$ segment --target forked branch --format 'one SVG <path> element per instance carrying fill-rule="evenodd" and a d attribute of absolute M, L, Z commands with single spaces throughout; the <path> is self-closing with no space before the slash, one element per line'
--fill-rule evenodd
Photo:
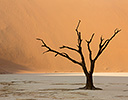
<path fill-rule="evenodd" d="M 92 52 L 90 48 L 90 43 L 91 43 L 93 38 L 95 34 L 93 33 L 89 41 L 87 40 L 86 40 L 89 53 L 90 62 L 91 60 L 92 62 Z"/>
<path fill-rule="evenodd" d="M 90 59 L 91 65 L 89 73 L 93 73 L 94 69 L 94 64 L 97 59 L 107 47 L 110 42 L 116 35 L 118 33 L 122 30 L 118 29 L 115 29 L 114 32 L 114 34 L 108 39 L 105 40 L 105 42 L 102 36 L 101 36 L 99 45 L 99 49 L 98 52 L 94 58 L 93 60 L 92 57 L 92 52 L 90 48 L 90 43 L 91 43 L 94 36 L 94 32 L 92 35 L 89 41 L 86 40 L 89 53 L 89 57 Z M 103 41 L 104 41 L 104 42 L 103 43 Z"/>
<path fill-rule="evenodd" d="M 117 29 L 117 27 L 114 31 L 114 34 L 108 39 L 106 39 L 103 43 L 103 38 L 101 37 L 100 41 L 99 48 L 98 52 L 95 58 L 94 59 L 94 60 L 98 60 L 97 59 L 101 54 L 107 47 L 110 42 L 117 34 L 118 33 L 122 30 L 121 29 Z"/>
<path fill-rule="evenodd" d="M 43 54 L 48 52 L 52 52 L 55 53 L 55 58 L 58 54 L 59 55 L 68 59 L 74 63 L 77 64 L 81 65 L 81 63 L 77 61 L 72 58 L 66 53 L 62 52 L 64 53 L 61 53 L 57 51 L 50 48 L 42 39 L 38 38 L 36 39 L 41 41 L 43 45 L 41 46 L 43 47 L 49 50 L 46 50 L 48 51 L 43 52 Z"/>
<path fill-rule="evenodd" d="M 78 38 L 78 45 L 79 51 L 81 48 L 82 39 L 81 36 L 81 32 L 78 31 L 78 29 L 81 21 L 80 19 L 76 28 L 76 30 Z"/>
<path fill-rule="evenodd" d="M 76 28 L 76 32 L 78 37 L 78 46 L 77 44 L 78 50 L 79 55 L 80 53 L 81 59 L 82 63 L 81 61 L 82 67 L 83 69 L 85 74 L 88 75 L 88 71 L 87 70 L 84 56 L 83 56 L 81 44 L 82 43 L 81 32 L 78 31 L 78 29 L 81 21 L 80 19 Z"/>

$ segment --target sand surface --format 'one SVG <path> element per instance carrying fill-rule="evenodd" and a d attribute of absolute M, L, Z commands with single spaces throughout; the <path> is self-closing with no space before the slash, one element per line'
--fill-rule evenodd
<path fill-rule="evenodd" d="M 0 0 L 0 73 L 8 73 L 43 72 L 80 72 L 81 68 L 67 60 L 58 56 L 55 60 L 54 54 L 48 53 L 50 54 L 42 55 L 42 52 L 46 50 L 40 47 L 41 43 L 36 41 L 37 37 L 43 38 L 49 46 L 58 50 L 60 46 L 65 45 L 69 45 L 77 49 L 77 36 L 75 30 L 77 24 L 79 19 L 83 20 L 79 29 L 82 33 L 83 40 L 89 39 L 92 33 L 96 33 L 93 41 L 91 45 L 91 48 L 93 52 L 93 58 L 96 54 L 98 49 L 98 44 L 100 40 L 101 35 L 106 39 L 112 35 L 115 28 L 121 28 L 122 30 L 114 39 L 109 46 L 97 61 L 95 71 L 102 72 L 127 72 L 128 70 L 127 66 L 128 66 L 127 60 L 128 54 L 128 28 L 127 30 L 128 22 L 128 0 Z M 88 53 L 85 40 L 83 42 L 83 51 L 85 55 L 87 65 L 89 68 Z M 66 50 L 67 53 L 75 59 L 80 60 L 79 55 L 73 52 L 69 52 Z M 65 50 L 60 50 L 60 52 L 64 52 Z"/>
<path fill-rule="evenodd" d="M 111 77 L 111 74 L 103 74 L 103 72 L 101 76 L 95 74 L 94 81 L 96 82 L 94 82 L 96 86 L 101 88 L 104 90 L 91 91 L 93 90 L 77 90 L 77 88 L 85 86 L 84 85 L 84 79 L 85 79 L 82 74 L 77 74 L 79 73 L 73 74 L 64 74 L 58 73 L 60 74 L 16 74 L 0 75 L 0 100 L 128 100 L 128 73 L 123 76 L 119 76 L 118 72 L 117 75 L 113 76 L 114 74 Z"/>

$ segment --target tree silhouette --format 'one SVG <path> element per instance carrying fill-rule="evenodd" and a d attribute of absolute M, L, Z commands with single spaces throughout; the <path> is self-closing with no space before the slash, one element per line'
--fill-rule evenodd
<path fill-rule="evenodd" d="M 57 57 L 59 55 L 66 58 L 72 62 L 81 66 L 83 70 L 86 77 L 86 85 L 83 87 L 78 89 L 82 89 L 97 90 L 101 90 L 100 88 L 96 88 L 93 83 L 93 75 L 95 64 L 96 61 L 103 52 L 107 47 L 110 42 L 121 30 L 116 28 L 114 31 L 114 34 L 108 39 L 104 40 L 102 36 L 100 38 L 99 48 L 98 52 L 94 58 L 92 58 L 92 51 L 90 47 L 90 43 L 91 43 L 95 34 L 93 33 L 90 39 L 91 40 L 86 40 L 89 53 L 90 66 L 90 70 L 88 72 L 86 64 L 82 50 L 82 46 L 81 45 L 83 40 L 82 40 L 81 36 L 81 32 L 78 31 L 78 30 L 81 20 L 79 20 L 78 24 L 75 30 L 77 34 L 78 38 L 78 42 L 77 46 L 78 48 L 76 49 L 69 46 L 64 46 L 66 45 L 61 46 L 60 49 L 65 49 L 63 48 L 67 49 L 77 52 L 80 56 L 81 57 L 81 61 L 78 61 L 70 57 L 67 53 L 63 52 L 62 53 L 58 51 L 53 49 L 47 45 L 44 41 L 45 40 L 43 40 L 39 38 L 36 39 L 39 40 L 42 42 L 42 46 L 40 47 L 43 47 L 47 49 L 47 51 L 43 52 L 43 54 L 46 53 L 51 52 L 55 53 L 55 57 Z"/>

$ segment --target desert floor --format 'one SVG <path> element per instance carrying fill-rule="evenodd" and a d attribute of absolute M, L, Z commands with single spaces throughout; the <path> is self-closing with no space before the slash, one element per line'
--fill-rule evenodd
<path fill-rule="evenodd" d="M 50 74 L 46 73 L 48 74 L 1 74 L 0 77 L 0 100 L 128 100 L 128 73 L 123 74 L 125 73 L 120 74 L 120 73 L 107 74 L 101 73 L 103 74 L 95 74 L 94 76 L 94 80 L 95 86 L 102 88 L 104 90 L 78 90 L 77 88 L 84 86 L 84 83 L 85 79 L 83 75 L 79 73 L 69 74 L 68 73 L 62 74 L 63 73 L 56 74 L 54 73 Z"/>

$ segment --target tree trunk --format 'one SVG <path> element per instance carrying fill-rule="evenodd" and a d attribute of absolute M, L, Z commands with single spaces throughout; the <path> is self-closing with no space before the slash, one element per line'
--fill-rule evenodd
<path fill-rule="evenodd" d="M 85 74 L 86 80 L 86 82 L 85 85 L 86 83 L 85 87 L 79 88 L 80 89 L 94 90 L 103 90 L 100 88 L 96 88 L 93 83 L 93 74 L 95 63 L 95 61 L 91 61 L 91 68 L 89 72 L 90 73 L 85 73 L 85 70 L 83 66 L 83 70 Z"/>
<path fill-rule="evenodd" d="M 93 84 L 93 75 L 95 63 L 95 60 L 91 60 L 90 58 L 91 62 L 90 71 L 89 72 L 86 76 L 86 84 L 85 88 L 91 90 L 96 89 Z"/>
<path fill-rule="evenodd" d="M 95 88 L 93 84 L 93 79 L 92 74 L 88 74 L 86 77 L 86 84 L 85 88 L 91 90 Z"/>
<path fill-rule="evenodd" d="M 90 74 L 86 75 L 86 85 L 83 87 L 78 89 L 91 90 L 103 90 L 100 88 L 96 88 L 93 84 L 93 75 L 89 73 Z"/>

